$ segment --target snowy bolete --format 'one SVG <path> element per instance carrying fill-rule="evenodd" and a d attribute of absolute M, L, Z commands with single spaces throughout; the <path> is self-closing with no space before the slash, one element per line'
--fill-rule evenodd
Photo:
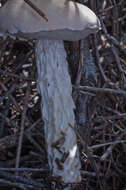
<path fill-rule="evenodd" d="M 73 109 L 75 108 L 72 96 L 72 87 L 67 65 L 66 54 L 62 40 L 66 40 L 73 41 L 83 39 L 90 34 L 95 32 L 99 29 L 100 25 L 98 18 L 90 9 L 81 4 L 66 0 L 30 0 L 38 9 L 44 13 L 47 19 L 43 18 L 23 0 L 8 0 L 0 9 L 0 32 L 2 35 L 8 33 L 17 36 L 32 39 L 37 39 L 35 50 L 36 56 L 36 61 L 38 72 L 38 84 L 42 100 L 41 106 L 44 123 L 45 135 L 49 163 L 53 176 L 60 176 L 62 181 L 66 183 L 80 182 L 81 178 L 80 171 L 81 166 L 77 146 L 76 137 L 74 129 L 75 119 Z"/>

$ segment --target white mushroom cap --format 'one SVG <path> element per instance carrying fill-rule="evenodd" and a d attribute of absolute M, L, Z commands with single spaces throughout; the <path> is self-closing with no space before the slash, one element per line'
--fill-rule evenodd
<path fill-rule="evenodd" d="M 68 40 L 73 41 L 83 39 L 91 33 L 95 32 L 100 28 L 100 24 L 99 20 L 95 14 L 90 9 L 83 5 L 71 1 L 63 0 L 31 0 L 31 2 L 37 6 L 41 10 L 45 13 L 45 14 L 48 19 L 48 22 L 43 18 L 34 10 L 27 4 L 26 4 L 24 0 L 9 0 L 4 6 L 0 8 L 0 33 L 2 34 L 9 33 L 17 36 L 36 39 L 45 38 L 43 39 Z"/>

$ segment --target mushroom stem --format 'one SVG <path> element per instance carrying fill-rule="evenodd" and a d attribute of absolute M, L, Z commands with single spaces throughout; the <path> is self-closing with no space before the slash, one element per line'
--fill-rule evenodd
<path fill-rule="evenodd" d="M 68 70 L 68 64 L 66 58 L 66 53 L 64 48 L 63 41 L 49 40 L 38 40 L 36 46 L 36 59 L 38 74 L 38 85 L 40 94 L 42 98 L 41 107 L 42 111 L 42 115 L 44 122 L 44 127 L 46 144 L 47 148 L 48 158 L 49 165 L 52 172 L 52 175 L 56 177 L 60 177 L 62 182 L 67 183 L 77 183 L 81 181 L 80 169 L 81 165 L 80 163 L 75 132 L 74 131 L 75 119 L 74 115 L 74 111 L 75 106 L 72 97 L 72 86 Z"/>

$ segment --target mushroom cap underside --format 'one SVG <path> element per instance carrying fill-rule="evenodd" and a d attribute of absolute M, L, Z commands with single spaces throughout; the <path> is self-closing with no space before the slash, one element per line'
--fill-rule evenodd
<path fill-rule="evenodd" d="M 87 7 L 78 3 L 66 0 L 31 0 L 32 3 L 41 10 L 45 14 L 49 21 L 47 21 L 43 18 L 34 10 L 23 0 L 11 0 L 4 4 L 0 9 L 0 33 L 2 34 L 9 33 L 20 37 L 38 39 L 42 38 L 46 39 L 50 39 L 73 40 L 71 41 L 82 39 L 86 37 L 91 33 L 95 32 L 100 28 L 100 24 L 99 20 L 93 11 L 92 11 Z"/>

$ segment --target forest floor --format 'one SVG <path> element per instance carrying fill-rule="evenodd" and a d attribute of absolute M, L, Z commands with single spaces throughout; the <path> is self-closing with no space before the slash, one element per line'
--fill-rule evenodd
<path fill-rule="evenodd" d="M 82 77 L 78 85 L 80 91 L 76 91 L 73 87 L 73 96 L 76 106 L 75 114 L 76 114 L 78 144 L 80 152 L 82 180 L 82 184 L 72 184 L 70 189 L 89 190 L 126 190 L 126 0 L 107 0 L 102 2 L 98 0 L 97 3 L 90 1 L 85 2 L 96 12 L 100 19 L 102 24 L 102 29 L 95 35 L 90 35 L 87 40 L 88 42 L 88 49 L 95 65 L 95 76 L 93 79 L 89 77 L 86 82 L 82 72 Z M 41 99 L 37 91 L 37 72 L 34 51 L 35 41 L 15 39 L 7 36 L 0 39 L 0 190 L 17 188 L 18 189 L 32 189 L 59 190 L 63 188 L 58 179 L 51 176 L 48 165 L 44 134 L 44 125 L 41 114 L 40 103 Z M 65 46 L 68 54 L 69 69 L 73 86 L 75 86 L 80 74 L 78 71 L 80 56 L 80 42 L 65 42 Z M 24 127 L 24 131 L 19 130 Z M 16 153 L 20 151 L 20 156 Z M 18 161 L 20 164 L 17 168 Z"/>

